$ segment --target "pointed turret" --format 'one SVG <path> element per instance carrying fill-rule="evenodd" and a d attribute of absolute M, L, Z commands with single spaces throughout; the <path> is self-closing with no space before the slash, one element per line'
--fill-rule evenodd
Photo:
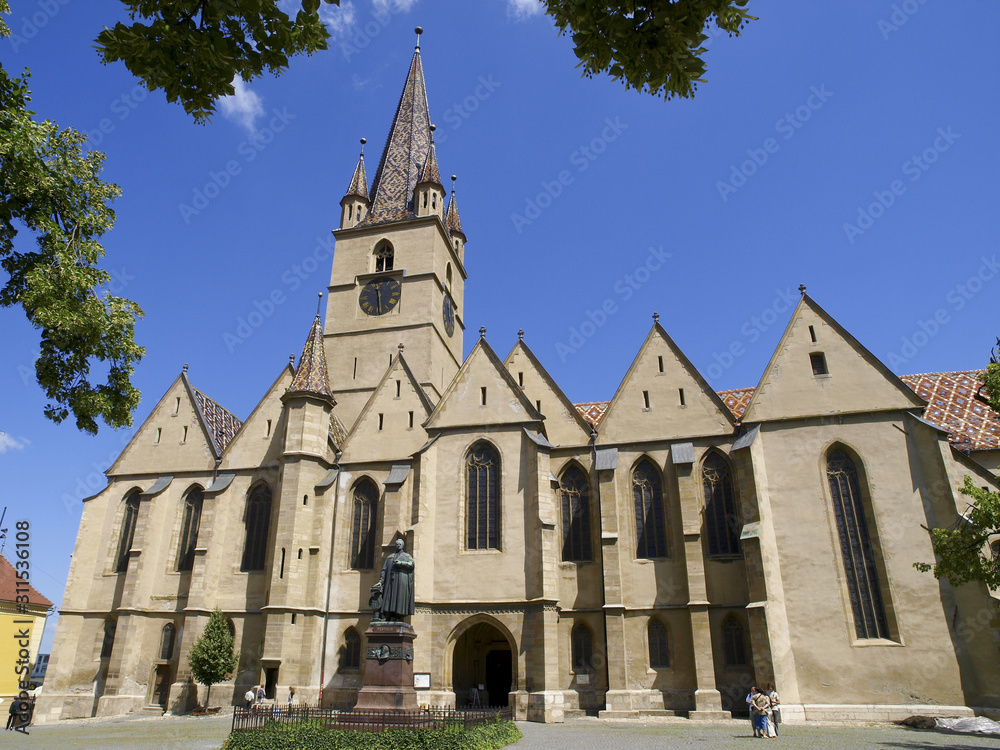
<path fill-rule="evenodd" d="M 355 226 L 368 215 L 370 204 L 364 158 L 364 146 L 367 139 L 361 138 L 361 153 L 349 187 L 344 197 L 341 201 L 342 211 L 341 228 L 347 228 Z"/>
<path fill-rule="evenodd" d="M 433 138 L 434 125 L 431 125 L 432 139 L 428 151 L 428 156 L 421 168 L 414 196 L 414 205 L 417 216 L 425 216 L 436 215 L 444 221 L 444 202 L 445 194 L 440 175 Z"/>
<path fill-rule="evenodd" d="M 419 46 L 413 56 L 405 84 L 372 187 L 371 210 L 365 223 L 379 223 L 403 219 L 415 213 L 413 202 L 415 188 L 420 178 L 421 167 L 427 162 L 431 144 L 431 127 Z"/>
<path fill-rule="evenodd" d="M 328 401 L 334 406 L 335 402 L 330 389 L 326 359 L 323 341 L 323 327 L 318 313 L 305 343 L 296 372 L 283 400 L 300 395 L 308 395 L 315 396 Z"/>
<path fill-rule="evenodd" d="M 464 264 L 464 249 L 466 241 L 466 237 L 463 231 L 458 209 L 455 186 L 457 175 L 452 175 L 452 191 L 445 218 L 445 223 L 454 245 L 455 251 L 459 258 Z"/>

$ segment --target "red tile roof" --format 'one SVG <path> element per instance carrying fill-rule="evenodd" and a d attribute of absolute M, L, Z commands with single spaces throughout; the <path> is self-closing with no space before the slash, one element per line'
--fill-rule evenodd
<path fill-rule="evenodd" d="M 959 448 L 971 450 L 1000 450 L 1000 416 L 975 396 L 981 385 L 978 376 L 983 371 L 973 371 L 936 373 L 901 376 L 901 380 L 928 403 L 923 418 L 949 432 L 949 440 Z M 738 420 L 742 417 L 755 388 L 744 388 L 717 392 Z M 610 402 L 587 402 L 574 405 L 587 421 L 596 426 L 604 415 Z"/>
<path fill-rule="evenodd" d="M 1000 450 L 1000 416 L 975 396 L 982 386 L 979 376 L 982 370 L 954 372 L 934 373 L 901 376 L 902 380 L 919 396 L 928 402 L 924 415 L 925 419 L 950 432 L 949 440 L 958 447 L 973 450 Z"/>
<path fill-rule="evenodd" d="M 19 590 L 17 585 L 18 577 L 14 567 L 5 557 L 0 556 L 0 601 L 15 602 L 18 594 L 25 594 L 23 584 Z M 34 605 L 49 608 L 54 604 L 37 591 L 34 587 L 29 584 L 27 589 L 28 603 Z"/>

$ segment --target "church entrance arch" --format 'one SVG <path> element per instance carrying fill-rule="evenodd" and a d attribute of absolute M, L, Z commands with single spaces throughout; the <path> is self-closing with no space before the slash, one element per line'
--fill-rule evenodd
<path fill-rule="evenodd" d="M 453 687 L 458 707 L 473 705 L 504 707 L 509 704 L 509 695 L 515 684 L 515 665 L 513 641 L 506 629 L 492 618 L 478 617 L 466 621 L 454 641 L 452 657 L 452 669 Z"/>

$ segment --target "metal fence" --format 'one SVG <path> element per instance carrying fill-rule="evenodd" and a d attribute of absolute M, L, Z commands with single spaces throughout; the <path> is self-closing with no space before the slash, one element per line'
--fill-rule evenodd
<path fill-rule="evenodd" d="M 232 731 L 258 731 L 270 725 L 291 725 L 310 722 L 318 722 L 331 729 L 357 730 L 381 730 L 402 728 L 439 729 L 462 727 L 464 729 L 480 724 L 500 720 L 512 720 L 513 715 L 511 707 L 487 709 L 459 710 L 442 708 L 429 708 L 412 711 L 381 711 L 299 705 L 286 706 L 262 704 L 248 707 L 236 707 L 233 716 Z"/>

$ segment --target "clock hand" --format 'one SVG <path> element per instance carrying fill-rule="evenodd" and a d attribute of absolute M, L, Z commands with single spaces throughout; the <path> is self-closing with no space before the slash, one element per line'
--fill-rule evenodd
<path fill-rule="evenodd" d="M 375 282 L 374 285 L 376 291 L 378 303 L 378 310 L 381 314 L 382 310 L 381 287 L 379 283 Z"/>

